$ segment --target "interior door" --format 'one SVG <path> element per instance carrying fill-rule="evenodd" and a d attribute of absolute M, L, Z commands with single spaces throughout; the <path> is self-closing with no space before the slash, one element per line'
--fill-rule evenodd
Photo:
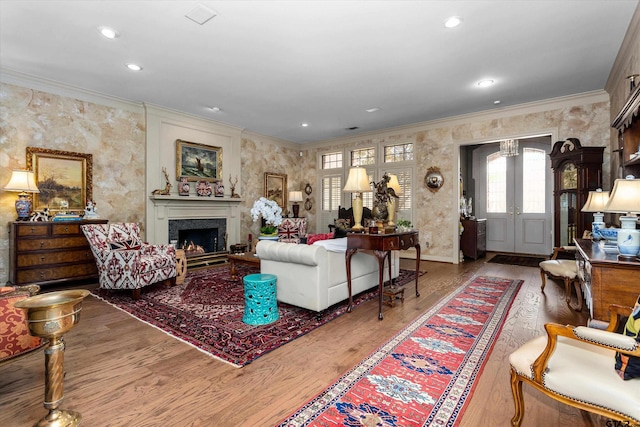
<path fill-rule="evenodd" d="M 501 156 L 499 152 L 499 144 L 487 144 L 473 151 L 473 175 L 476 182 L 477 194 L 476 210 L 478 215 L 487 219 L 486 232 L 487 251 L 529 254 L 547 254 L 551 252 L 552 202 L 552 180 L 550 162 L 548 155 L 551 147 L 550 143 L 529 141 L 522 139 L 519 145 L 519 155 L 508 157 Z"/>

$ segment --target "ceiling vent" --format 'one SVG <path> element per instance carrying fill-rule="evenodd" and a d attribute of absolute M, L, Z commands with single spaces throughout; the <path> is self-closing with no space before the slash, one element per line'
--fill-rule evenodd
<path fill-rule="evenodd" d="M 359 129 L 359 127 L 357 126 L 351 126 L 353 127 L 348 127 L 344 129 L 348 131 L 353 131 Z"/>
<path fill-rule="evenodd" d="M 184 16 L 200 25 L 202 25 L 217 15 L 218 14 L 214 11 L 199 3 L 198 5 Z"/>

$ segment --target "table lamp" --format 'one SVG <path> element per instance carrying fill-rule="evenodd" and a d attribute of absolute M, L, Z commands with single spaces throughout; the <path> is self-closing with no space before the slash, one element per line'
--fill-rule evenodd
<path fill-rule="evenodd" d="M 19 221 L 28 221 L 32 207 L 32 203 L 28 193 L 39 193 L 39 190 L 36 185 L 34 172 L 26 170 L 13 170 L 9 183 L 4 188 L 5 191 L 15 191 L 20 192 L 15 203 L 15 207 Z"/>
<path fill-rule="evenodd" d="M 350 167 L 348 178 L 344 188 L 343 187 L 343 192 L 351 193 L 355 193 L 355 197 L 352 201 L 353 214 L 354 218 L 354 225 L 351 230 L 360 231 L 364 229 L 361 223 L 363 211 L 363 206 L 362 193 L 365 192 L 372 191 L 370 186 L 366 169 L 362 167 Z"/>
<path fill-rule="evenodd" d="M 397 207 L 398 196 L 402 195 L 402 189 L 400 186 L 397 175 L 393 174 L 389 174 L 390 180 L 387 184 L 387 187 L 393 189 L 393 193 L 389 195 L 389 200 L 387 204 L 388 210 L 388 226 L 395 226 L 394 220 Z"/>
<path fill-rule="evenodd" d="M 592 232 L 592 238 L 596 241 L 604 238 L 599 232 L 600 229 L 605 228 L 604 217 L 604 209 L 609 199 L 609 191 L 603 191 L 600 187 L 594 191 L 590 191 L 586 202 L 580 211 L 585 212 L 593 213 Z"/>
<path fill-rule="evenodd" d="M 621 258 L 633 260 L 637 256 L 640 250 L 640 230 L 636 230 L 636 223 L 638 218 L 635 214 L 640 213 L 640 179 L 635 179 L 630 175 L 623 179 L 616 179 L 607 204 L 604 210 L 605 212 L 624 213 L 620 218 L 621 226 L 617 236 L 618 250 Z"/>
<path fill-rule="evenodd" d="M 303 201 L 302 192 L 303 191 L 293 191 L 289 192 L 289 199 L 292 203 L 292 207 L 294 218 L 298 218 L 299 212 L 299 206 L 298 202 L 299 202 Z"/>

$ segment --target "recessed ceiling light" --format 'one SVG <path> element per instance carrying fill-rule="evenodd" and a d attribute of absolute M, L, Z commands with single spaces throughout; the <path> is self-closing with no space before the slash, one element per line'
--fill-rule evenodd
<path fill-rule="evenodd" d="M 461 17 L 456 16 L 452 16 L 447 19 L 444 24 L 446 28 L 453 28 L 459 26 L 462 22 L 463 21 Z"/>
<path fill-rule="evenodd" d="M 211 107 L 208 108 L 212 111 L 212 112 L 217 113 L 221 112 L 223 110 L 219 107 L 215 106 Z"/>
<path fill-rule="evenodd" d="M 109 39 L 114 39 L 118 37 L 119 35 L 117 31 L 111 28 L 107 27 L 102 27 L 99 29 L 101 34 L 105 37 Z"/>
<path fill-rule="evenodd" d="M 502 102 L 499 100 L 495 100 L 494 103 L 496 105 L 500 104 Z"/>
<path fill-rule="evenodd" d="M 482 87 L 488 87 L 494 84 L 495 83 L 494 80 L 490 79 L 484 79 L 486 80 L 482 80 L 477 83 L 477 86 Z"/>
<path fill-rule="evenodd" d="M 364 110 L 369 113 L 371 113 L 379 111 L 382 108 L 378 107 L 375 107 L 371 108 Z"/>
<path fill-rule="evenodd" d="M 309 127 L 309 123 L 308 123 L 304 122 L 306 123 L 301 123 L 301 125 L 299 126 L 304 127 Z"/>
<path fill-rule="evenodd" d="M 126 65 L 128 69 L 132 70 L 133 71 L 141 71 L 142 69 L 142 67 L 136 64 L 130 63 Z"/>

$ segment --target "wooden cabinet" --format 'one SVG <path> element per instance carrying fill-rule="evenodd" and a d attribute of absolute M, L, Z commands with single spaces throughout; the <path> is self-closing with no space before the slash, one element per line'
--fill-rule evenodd
<path fill-rule="evenodd" d="M 618 260 L 617 253 L 606 253 L 597 242 L 585 239 L 575 239 L 577 250 L 576 254 L 579 270 L 579 276 L 586 304 L 590 311 L 590 318 L 606 322 L 609 322 L 609 304 L 617 304 L 633 307 L 634 304 L 640 293 L 640 262 L 634 262 Z"/>
<path fill-rule="evenodd" d="M 570 245 L 574 238 L 582 237 L 584 230 L 590 230 L 593 217 L 591 213 L 581 212 L 590 191 L 602 187 L 602 168 L 604 147 L 582 147 L 578 138 L 569 138 L 565 141 L 559 141 L 554 144 L 550 157 L 554 176 L 554 247 Z"/>
<path fill-rule="evenodd" d="M 471 258 L 475 260 L 485 255 L 486 253 L 486 219 L 463 219 L 461 222 L 464 229 L 460 239 L 460 249 L 465 257 Z"/>
<path fill-rule="evenodd" d="M 36 284 L 41 285 L 46 285 L 97 278 L 97 267 L 87 241 L 80 228 L 81 224 L 98 223 L 107 223 L 107 220 L 85 220 L 87 221 L 51 222 L 10 222 L 10 261 L 11 265 L 10 280 L 14 285 Z"/>
<path fill-rule="evenodd" d="M 623 178 L 628 175 L 633 175 L 637 178 L 640 178 L 640 85 L 637 85 L 631 93 L 627 101 L 612 123 L 612 126 L 618 130 L 618 139 L 619 145 L 617 151 L 619 155 L 621 172 L 617 178 Z"/>

